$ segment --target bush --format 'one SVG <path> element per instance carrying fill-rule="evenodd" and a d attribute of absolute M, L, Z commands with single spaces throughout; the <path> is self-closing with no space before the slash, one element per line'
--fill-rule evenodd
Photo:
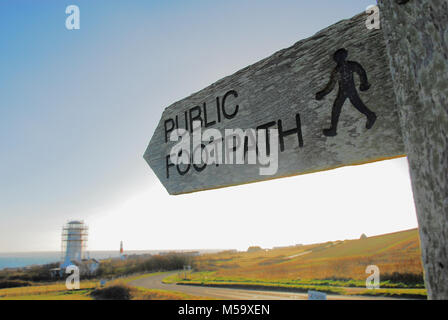
<path fill-rule="evenodd" d="M 381 281 L 389 281 L 393 283 L 402 283 L 408 285 L 424 285 L 424 279 L 423 274 L 405 273 L 393 272 L 395 273 L 381 275 Z"/>
<path fill-rule="evenodd" d="M 2 280 L 4 281 L 0 281 L 0 289 L 5 288 L 23 287 L 32 285 L 33 284 L 27 281 L 15 280 Z"/>
<path fill-rule="evenodd" d="M 179 254 L 173 253 L 174 254 L 129 257 L 125 260 L 116 260 L 102 261 L 96 275 L 98 277 L 111 277 L 134 274 L 136 273 L 151 272 L 176 270 L 183 269 L 183 266 L 191 264 L 191 256 L 183 254 Z"/>
<path fill-rule="evenodd" d="M 51 276 L 50 270 L 59 266 L 59 263 L 52 263 L 50 264 L 34 266 L 26 268 L 20 268 L 13 271 L 5 270 L 0 271 L 0 281 L 5 280 L 9 281 L 16 280 L 39 282 L 48 281 L 53 281 L 58 280 Z"/>
<path fill-rule="evenodd" d="M 97 300 L 130 300 L 131 298 L 131 290 L 128 286 L 120 284 L 121 285 L 115 285 L 104 288 L 96 289 L 91 293 L 92 297 Z"/>

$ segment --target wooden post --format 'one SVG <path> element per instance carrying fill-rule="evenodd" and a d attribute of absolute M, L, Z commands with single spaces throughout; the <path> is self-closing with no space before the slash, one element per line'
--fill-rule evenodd
<path fill-rule="evenodd" d="M 399 113 L 403 136 L 410 169 L 415 203 L 417 212 L 422 252 L 422 260 L 425 272 L 425 280 L 429 299 L 448 299 L 448 28 L 448 3 L 444 0 L 379 0 L 381 24 L 385 37 Z"/>

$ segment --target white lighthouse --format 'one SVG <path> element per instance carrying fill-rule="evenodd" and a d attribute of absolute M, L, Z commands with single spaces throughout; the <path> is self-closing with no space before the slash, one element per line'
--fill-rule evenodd
<path fill-rule="evenodd" d="M 64 268 L 76 262 L 82 261 L 85 257 L 87 245 L 88 235 L 88 228 L 83 221 L 78 220 L 69 222 L 63 226 L 62 235 L 62 259 L 61 268 Z"/>

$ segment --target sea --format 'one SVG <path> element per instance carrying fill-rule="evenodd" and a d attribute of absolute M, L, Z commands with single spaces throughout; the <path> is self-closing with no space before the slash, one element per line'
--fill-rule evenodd
<path fill-rule="evenodd" d="M 11 253 L 0 253 L 0 270 L 7 268 L 20 268 L 35 265 L 42 265 L 61 261 L 61 252 L 54 251 L 52 252 L 33 252 Z M 208 250 L 204 250 L 135 250 L 125 251 L 125 254 L 130 255 L 137 254 L 135 255 L 150 254 L 157 254 L 169 252 L 186 252 L 197 251 L 201 254 L 206 253 L 211 253 L 221 251 L 212 249 Z M 113 258 L 118 258 L 120 255 L 118 250 L 113 251 L 89 251 L 86 253 L 86 257 L 99 260 Z"/>

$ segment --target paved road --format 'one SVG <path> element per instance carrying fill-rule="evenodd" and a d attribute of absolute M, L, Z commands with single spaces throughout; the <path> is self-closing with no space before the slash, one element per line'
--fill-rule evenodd
<path fill-rule="evenodd" d="M 130 282 L 128 285 L 142 287 L 150 289 L 160 289 L 180 292 L 198 296 L 220 299 L 247 300 L 308 300 L 308 295 L 304 293 L 278 292 L 276 291 L 252 290 L 242 289 L 218 288 L 170 284 L 165 284 L 161 281 L 166 277 L 170 275 L 165 273 L 136 280 Z M 373 297 L 353 296 L 327 295 L 327 300 L 372 300 L 385 299 L 387 298 Z"/>

